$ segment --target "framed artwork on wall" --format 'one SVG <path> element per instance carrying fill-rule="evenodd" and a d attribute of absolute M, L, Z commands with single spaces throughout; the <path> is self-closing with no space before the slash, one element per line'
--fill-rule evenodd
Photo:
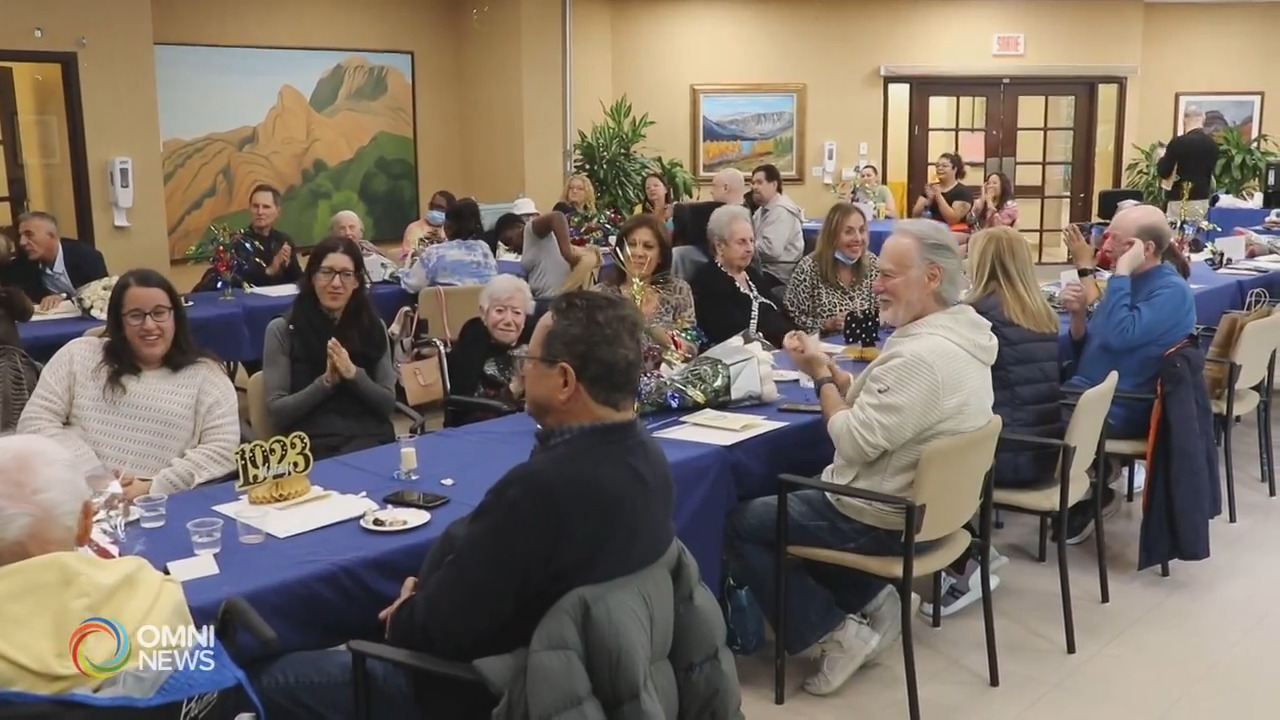
<path fill-rule="evenodd" d="M 806 85 L 798 83 L 778 84 L 691 85 L 691 166 L 700 182 L 709 182 L 718 170 L 733 167 L 749 174 L 754 167 L 768 163 L 776 164 L 785 180 L 801 180 L 804 173 L 803 155 L 805 119 Z"/>
<path fill-rule="evenodd" d="M 1199 109 L 1205 113 L 1205 128 L 1212 133 L 1231 127 L 1237 129 L 1246 140 L 1252 140 L 1261 134 L 1261 116 L 1264 93 L 1260 91 L 1236 93 L 1216 92 L 1197 92 L 1175 93 L 1175 137 L 1184 133 L 1184 117 L 1189 109 Z"/>
<path fill-rule="evenodd" d="M 281 213 L 274 226 L 308 247 L 327 236 L 330 216 L 341 210 L 353 210 L 363 219 L 366 240 L 399 240 L 406 226 L 419 217 L 412 53 L 162 44 L 155 46 L 165 199 L 170 257 L 178 260 L 216 224 L 236 230 L 249 226 L 248 195 L 256 184 L 271 184 L 283 194 Z"/>

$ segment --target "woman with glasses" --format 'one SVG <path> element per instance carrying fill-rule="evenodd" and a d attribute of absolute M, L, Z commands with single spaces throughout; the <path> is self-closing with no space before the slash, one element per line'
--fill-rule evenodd
<path fill-rule="evenodd" d="M 330 237 L 317 244 L 309 257 L 298 296 L 288 314 L 268 324 L 264 345 L 264 384 L 267 408 L 276 434 L 303 431 L 311 440 L 313 456 L 318 459 L 392 442 L 395 438 L 391 417 L 396 405 L 395 378 L 386 329 L 371 304 L 360 248 L 349 239 Z"/>
<path fill-rule="evenodd" d="M 119 478 L 129 499 L 147 493 L 172 494 L 230 474 L 234 467 L 232 454 L 241 440 L 237 397 L 230 379 L 215 358 L 198 349 L 191 337 L 183 303 L 170 281 L 152 269 L 136 269 L 122 275 L 111 290 L 104 336 L 74 339 L 57 352 L 44 369 L 18 423 L 17 432 L 49 436 L 74 453 L 86 475 L 104 470 Z"/>

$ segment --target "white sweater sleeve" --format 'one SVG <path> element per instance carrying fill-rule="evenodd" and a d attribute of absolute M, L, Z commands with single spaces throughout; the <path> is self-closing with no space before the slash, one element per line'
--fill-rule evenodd
<path fill-rule="evenodd" d="M 870 373 L 850 408 L 832 415 L 827 428 L 838 455 L 845 462 L 854 466 L 866 465 L 887 452 L 891 452 L 918 437 L 940 420 L 943 402 L 941 380 L 938 370 L 924 352 L 896 355 L 888 354 L 866 372 Z"/>
<path fill-rule="evenodd" d="M 85 472 L 93 471 L 102 465 L 92 448 L 76 430 L 68 426 L 75 395 L 77 373 L 81 364 L 96 363 L 97 359 L 90 357 L 89 349 L 97 349 L 95 344 L 73 341 L 58 351 L 43 369 L 37 384 L 20 417 L 16 432 L 22 434 L 37 434 L 52 439 L 74 455 L 79 466 Z"/>
<path fill-rule="evenodd" d="M 210 367 L 202 367 L 203 379 L 195 410 L 196 420 L 196 444 L 173 460 L 171 466 L 155 474 L 152 480 L 152 492 L 169 494 L 192 488 L 199 484 L 225 476 L 234 469 L 233 454 L 241 439 L 238 405 L 235 389 L 230 380 L 221 370 L 207 363 L 202 363 Z"/>

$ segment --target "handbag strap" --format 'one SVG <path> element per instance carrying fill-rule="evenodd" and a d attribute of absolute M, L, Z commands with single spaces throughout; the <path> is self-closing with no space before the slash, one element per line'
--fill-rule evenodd
<path fill-rule="evenodd" d="M 436 295 L 438 300 L 443 326 L 443 337 L 441 338 L 446 347 L 451 347 L 453 336 L 452 330 L 449 319 L 448 305 L 445 292 L 442 286 L 435 286 Z"/>

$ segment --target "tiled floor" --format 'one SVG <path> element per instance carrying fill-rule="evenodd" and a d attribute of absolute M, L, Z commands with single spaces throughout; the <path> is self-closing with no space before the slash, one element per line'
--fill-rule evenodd
<path fill-rule="evenodd" d="M 923 717 L 936 720 L 1058 720 L 1195 720 L 1214 717 L 1262 720 L 1276 718 L 1276 649 L 1280 644 L 1280 606 L 1275 600 L 1280 580 L 1280 499 L 1269 499 L 1260 478 L 1254 418 L 1248 418 L 1234 433 L 1239 523 L 1229 526 L 1225 513 L 1212 524 L 1212 558 L 1199 563 L 1173 563 L 1171 577 L 1161 579 L 1158 568 L 1136 573 L 1139 505 L 1126 505 L 1107 522 L 1111 603 L 1100 605 L 1093 540 L 1070 549 L 1078 654 L 1066 655 L 1054 547 L 1050 546 L 1050 563 L 1035 562 L 1036 520 L 1006 516 L 1006 527 L 995 534 L 996 544 L 1012 561 L 999 572 L 1003 583 L 994 593 L 1001 686 L 988 686 L 980 603 L 944 620 L 939 630 L 918 617 L 914 626 Z M 773 705 L 771 649 L 738 662 L 746 718 L 805 720 L 896 720 L 907 717 L 901 650 L 884 655 L 884 664 L 864 668 L 835 695 L 824 698 L 809 696 L 799 686 L 810 665 L 799 659 L 788 660 L 788 700 L 782 708 Z"/>

